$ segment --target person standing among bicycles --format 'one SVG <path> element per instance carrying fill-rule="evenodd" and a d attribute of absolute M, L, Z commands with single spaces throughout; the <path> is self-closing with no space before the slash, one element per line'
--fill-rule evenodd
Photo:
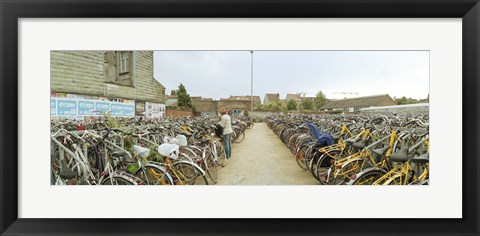
<path fill-rule="evenodd" d="M 222 137 L 225 148 L 226 157 L 227 159 L 231 157 L 231 135 L 233 131 L 231 123 L 231 119 L 224 108 L 223 107 L 219 109 L 219 112 L 221 116 L 221 120 L 220 120 L 219 124 L 223 129 L 223 137 Z"/>

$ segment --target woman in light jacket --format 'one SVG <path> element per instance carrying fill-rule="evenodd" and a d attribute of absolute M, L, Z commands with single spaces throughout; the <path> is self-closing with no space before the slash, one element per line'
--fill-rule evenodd
<path fill-rule="evenodd" d="M 231 157 L 231 135 L 233 131 L 231 123 L 231 119 L 224 108 L 223 107 L 219 109 L 219 112 L 221 116 L 221 120 L 220 120 L 219 124 L 223 129 L 223 141 L 225 148 L 226 157 L 227 159 Z"/>

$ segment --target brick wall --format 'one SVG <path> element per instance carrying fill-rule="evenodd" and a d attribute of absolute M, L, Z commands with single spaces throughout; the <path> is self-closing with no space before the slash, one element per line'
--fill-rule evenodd
<path fill-rule="evenodd" d="M 185 117 L 190 116 L 192 117 L 196 115 L 193 112 L 189 111 L 175 110 L 167 109 L 165 115 L 166 113 L 166 117 Z"/>
<path fill-rule="evenodd" d="M 250 101 L 232 100 L 222 100 L 218 101 L 206 100 L 196 100 L 191 102 L 194 105 L 197 112 L 202 113 L 217 114 L 218 109 L 222 107 L 223 107 L 228 110 L 242 110 L 246 111 L 250 110 Z"/>

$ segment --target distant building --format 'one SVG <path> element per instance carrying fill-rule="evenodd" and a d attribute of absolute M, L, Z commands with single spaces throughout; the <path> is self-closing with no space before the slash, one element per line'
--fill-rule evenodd
<path fill-rule="evenodd" d="M 245 101 L 246 101 L 250 102 L 251 100 L 250 94 L 245 96 L 230 96 L 228 100 Z M 252 96 L 253 100 L 253 108 L 255 109 L 261 102 L 260 96 Z"/>
<path fill-rule="evenodd" d="M 263 103 L 264 107 L 265 106 L 269 104 L 274 103 L 278 101 L 278 102 L 282 102 L 280 101 L 280 97 L 279 93 L 267 93 L 265 96 Z"/>
<path fill-rule="evenodd" d="M 302 98 L 300 94 L 287 94 L 285 98 L 282 102 L 283 107 L 287 107 L 289 101 L 292 100 L 296 102 L 297 104 L 297 109 L 299 109 L 302 102 Z"/>
<path fill-rule="evenodd" d="M 178 97 L 175 95 L 168 95 L 166 96 L 165 105 L 168 106 L 177 106 L 178 101 Z"/>
<path fill-rule="evenodd" d="M 362 113 L 428 113 L 429 111 L 429 103 L 419 103 L 417 104 L 398 105 L 392 106 L 387 106 L 368 108 L 363 108 L 359 110 Z"/>
<path fill-rule="evenodd" d="M 299 95 L 301 94 L 287 94 L 285 99 L 288 103 L 289 100 L 294 100 L 295 102 L 300 103 L 302 100 L 301 96 Z"/>
<path fill-rule="evenodd" d="M 347 112 L 356 112 L 363 108 L 367 108 L 385 106 L 390 106 L 395 105 L 395 101 L 387 94 L 381 94 L 383 95 L 378 95 L 362 97 L 353 98 L 336 100 L 330 100 L 327 104 L 320 108 L 320 110 L 326 111 L 341 110 Z"/>
<path fill-rule="evenodd" d="M 228 111 L 232 111 L 232 115 L 247 115 L 250 108 L 250 101 L 240 100 L 234 100 L 223 98 L 219 100 L 214 100 L 211 98 L 202 98 L 198 99 L 192 100 L 193 105 L 200 116 L 205 117 L 217 116 L 219 108 L 223 107 Z"/>

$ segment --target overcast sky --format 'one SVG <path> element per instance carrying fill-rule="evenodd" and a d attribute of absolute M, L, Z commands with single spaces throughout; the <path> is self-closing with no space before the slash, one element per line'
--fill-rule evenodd
<path fill-rule="evenodd" d="M 287 93 L 304 93 L 308 96 L 313 96 L 320 90 L 324 92 L 329 99 L 336 98 L 367 96 L 381 94 L 389 94 L 392 98 L 405 96 L 418 99 L 427 97 L 429 92 L 429 51 L 254 51 L 253 58 L 253 95 L 259 95 L 263 101 L 265 93 L 280 93 L 280 98 L 285 98 Z M 154 56 L 154 77 L 165 86 L 168 96 L 172 89 L 177 89 L 179 84 L 183 83 L 191 96 L 199 96 L 217 99 L 226 98 L 232 95 L 242 96 L 250 95 L 251 69 L 251 53 L 247 51 L 155 51 Z M 342 94 L 340 93 L 359 93 L 357 94 Z"/>

